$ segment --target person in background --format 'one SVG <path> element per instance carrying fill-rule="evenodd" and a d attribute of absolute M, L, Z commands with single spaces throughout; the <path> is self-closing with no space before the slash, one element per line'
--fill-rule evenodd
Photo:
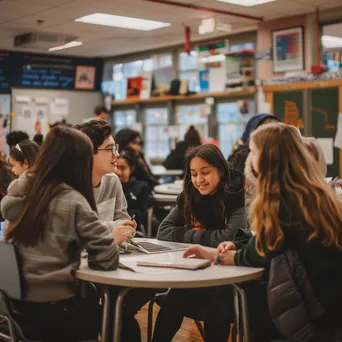
<path fill-rule="evenodd" d="M 202 140 L 200 134 L 196 128 L 192 124 L 186 133 L 184 137 L 184 141 L 178 142 L 174 150 L 168 155 L 163 164 L 166 169 L 172 169 L 185 170 L 185 154 L 187 149 L 192 146 L 198 146 L 202 144 Z"/>
<path fill-rule="evenodd" d="M 17 320 L 28 340 L 58 342 L 64 341 L 97 340 L 101 324 L 101 311 L 96 295 L 84 298 L 77 293 L 77 282 L 73 275 L 80 265 L 81 250 L 87 249 L 89 268 L 108 270 L 116 270 L 119 263 L 118 244 L 133 233 L 131 228 L 121 233 L 114 229 L 114 221 L 111 229 L 99 220 L 92 188 L 93 147 L 89 138 L 81 132 L 72 128 L 56 127 L 49 132 L 44 141 L 37 161 L 31 170 L 12 182 L 5 197 L 1 200 L 1 210 L 4 217 L 9 223 L 5 233 L 5 240 L 17 247 L 21 262 L 21 268 L 25 289 L 23 301 L 12 301 Z"/>
<path fill-rule="evenodd" d="M 21 141 L 29 139 L 29 137 L 27 133 L 22 131 L 14 131 L 10 133 L 9 133 L 6 138 L 6 141 L 9 147 L 9 149 L 11 149 Z"/>
<path fill-rule="evenodd" d="M 186 168 L 183 190 L 177 201 L 177 205 L 160 225 L 157 236 L 160 240 L 198 244 L 206 246 L 216 247 L 222 242 L 233 238 L 239 228 L 245 229 L 247 225 L 244 207 L 244 178 L 242 173 L 228 168 L 228 163 L 220 150 L 215 145 L 208 144 L 190 148 L 186 154 Z M 185 315 L 191 317 L 195 313 L 199 314 L 204 322 L 206 341 L 213 342 L 227 342 L 229 335 L 230 323 L 233 319 L 232 291 L 228 285 L 210 288 L 198 289 L 174 289 L 170 290 L 158 314 L 153 338 L 153 342 L 164 342 L 171 341 L 181 325 Z"/>
<path fill-rule="evenodd" d="M 244 145 L 248 145 L 248 143 L 250 135 L 255 129 L 264 124 L 270 123 L 275 121 L 280 122 L 280 120 L 276 115 L 270 114 L 259 114 L 254 116 L 247 122 L 243 135 L 241 136 L 243 137 L 238 138 L 233 146 L 233 150 L 230 153 L 228 157 L 228 162 L 231 159 L 234 153 L 238 148 L 239 146 Z"/>
<path fill-rule="evenodd" d="M 34 164 L 38 155 L 40 147 L 36 142 L 27 139 L 18 143 L 10 150 L 9 155 L 9 160 L 13 174 L 18 177 L 24 172 L 32 167 Z"/>
<path fill-rule="evenodd" d="M 12 173 L 10 165 L 6 162 L 3 154 L 1 152 L 0 155 L 0 185 L 3 190 L 7 190 L 7 189 L 9 185 L 13 179 L 13 173 Z"/>
<path fill-rule="evenodd" d="M 248 145 L 240 145 L 234 153 L 232 157 L 228 163 L 229 167 L 229 168 L 240 171 L 240 172 L 244 173 L 246 161 L 250 152 Z"/>
<path fill-rule="evenodd" d="M 342 295 L 341 289 L 342 281 L 342 204 L 336 194 L 323 179 L 322 173 L 313 157 L 309 152 L 296 128 L 281 123 L 265 125 L 252 133 L 250 141 L 253 168 L 257 175 L 257 194 L 250 207 L 250 225 L 254 235 L 249 239 L 224 242 L 216 249 L 197 246 L 189 248 L 183 255 L 214 260 L 220 255 L 221 264 L 254 267 L 265 267 L 268 271 L 272 259 L 290 249 L 296 252 L 302 264 L 316 300 L 324 309 L 314 320 L 311 316 L 309 322 L 316 330 L 316 338 L 312 341 L 340 341 L 335 334 L 341 333 L 342 321 L 341 315 Z M 271 322 L 267 324 L 254 324 L 260 327 L 259 338 L 254 341 L 268 341 L 279 339 Z M 306 322 L 301 316 L 295 317 L 296 309 L 281 316 L 280 321 L 286 322 L 288 331 L 292 331 L 293 322 L 298 321 L 305 326 Z M 269 314 L 261 310 L 267 308 L 266 295 L 261 295 L 265 302 L 255 305 L 256 312 L 250 309 L 250 316 L 253 320 L 266 318 Z M 297 298 L 287 299 L 293 302 L 292 308 L 299 306 Z M 279 280 L 278 288 L 282 288 L 282 284 Z M 279 313 L 283 313 L 282 308 L 278 307 Z M 301 280 L 295 280 L 303 283 L 303 275 Z"/>
<path fill-rule="evenodd" d="M 124 193 L 128 204 L 128 212 L 131 217 L 135 215 L 135 220 L 137 223 L 138 231 L 140 227 L 140 232 L 144 234 L 144 229 L 147 225 L 147 212 L 148 208 L 152 205 L 152 195 L 149 188 L 145 182 L 139 181 L 134 177 L 131 177 L 137 162 L 137 159 L 134 153 L 130 153 L 125 150 L 121 152 L 117 162 L 117 170 L 116 172 L 122 184 Z"/>
<path fill-rule="evenodd" d="M 93 116 L 91 118 L 85 119 L 84 118 L 83 123 L 85 123 L 92 120 L 102 120 L 107 121 L 108 119 L 108 110 L 104 107 L 106 106 L 98 106 L 96 107 L 95 107 Z"/>
<path fill-rule="evenodd" d="M 127 204 L 120 181 L 116 174 L 117 168 L 118 153 L 116 143 L 113 138 L 111 126 L 105 120 L 92 120 L 74 127 L 88 136 L 93 143 L 94 158 L 92 176 L 92 184 L 99 217 L 104 222 L 109 222 L 110 225 L 122 229 L 126 226 L 135 229 L 136 225 L 135 221 L 131 219 L 127 212 Z"/>
<path fill-rule="evenodd" d="M 116 142 L 119 144 L 120 152 L 124 150 L 128 150 L 130 152 L 134 152 L 137 158 L 136 166 L 132 175 L 134 177 L 138 180 L 143 181 L 147 183 L 151 191 L 153 190 L 154 186 L 158 184 L 158 181 L 156 177 L 154 177 L 145 159 L 144 155 L 141 150 L 143 143 L 139 132 L 126 128 L 116 133 L 115 138 Z"/>

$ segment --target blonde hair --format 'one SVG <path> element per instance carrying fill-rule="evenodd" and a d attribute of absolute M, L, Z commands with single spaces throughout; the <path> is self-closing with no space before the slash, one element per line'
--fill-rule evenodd
<path fill-rule="evenodd" d="M 322 149 L 317 140 L 313 137 L 303 137 L 303 142 L 305 146 L 309 152 L 318 163 L 319 171 L 321 174 L 322 178 L 326 177 L 327 168 L 326 165 L 325 157 Z"/>
<path fill-rule="evenodd" d="M 284 232 L 282 228 L 285 224 L 280 222 L 280 204 L 285 202 L 291 213 L 298 213 L 300 222 L 309 232 L 308 241 L 317 238 L 322 238 L 322 244 L 326 247 L 334 247 L 342 251 L 341 239 L 342 205 L 335 193 L 324 180 L 315 164 L 313 157 L 305 147 L 303 141 L 296 128 L 282 123 L 263 125 L 252 133 L 251 138 L 256 147 L 260 151 L 258 164 L 257 195 L 251 205 L 251 225 L 256 234 L 256 248 L 259 255 L 265 255 L 266 250 L 277 251 L 282 247 L 284 240 Z M 288 229 L 298 229 L 295 224 L 287 223 Z"/>

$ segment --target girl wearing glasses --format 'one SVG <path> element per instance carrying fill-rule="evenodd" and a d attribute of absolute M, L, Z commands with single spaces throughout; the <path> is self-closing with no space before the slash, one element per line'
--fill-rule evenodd
<path fill-rule="evenodd" d="M 129 129 L 122 129 L 117 133 L 115 137 L 115 141 L 119 144 L 120 152 L 124 150 L 131 152 L 135 154 L 137 158 L 137 162 L 136 166 L 132 175 L 138 180 L 146 182 L 151 190 L 153 190 L 153 187 L 158 184 L 158 180 L 154 177 L 145 159 L 144 155 L 141 150 L 143 143 L 139 132 Z"/>
<path fill-rule="evenodd" d="M 33 141 L 26 139 L 16 144 L 11 150 L 9 154 L 9 159 L 13 174 L 16 176 L 20 176 L 24 172 L 32 167 L 34 164 L 40 148 L 38 144 Z"/>
<path fill-rule="evenodd" d="M 222 153 L 216 146 L 209 144 L 191 148 L 186 153 L 186 168 L 183 186 L 183 191 L 179 197 L 176 206 L 160 225 L 157 237 L 161 240 L 180 242 L 216 247 L 222 242 L 233 238 L 239 228 L 246 228 L 247 222 L 244 209 L 244 177 L 242 173 L 228 168 L 228 164 Z M 227 286 L 199 289 L 174 289 L 168 293 L 166 301 L 162 306 L 157 319 L 153 342 L 170 342 L 180 327 L 184 315 L 204 322 L 206 341 L 227 342 L 229 335 L 229 324 L 232 320 L 232 299 L 231 288 Z"/>

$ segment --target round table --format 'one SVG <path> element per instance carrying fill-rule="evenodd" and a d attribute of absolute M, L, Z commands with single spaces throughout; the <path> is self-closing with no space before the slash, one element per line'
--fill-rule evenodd
<path fill-rule="evenodd" d="M 173 176 L 173 177 L 182 175 L 184 171 L 182 170 L 174 169 L 176 170 L 169 170 L 164 167 L 160 165 L 158 166 L 151 166 L 150 168 L 153 175 L 157 177 L 169 176 Z"/>
<path fill-rule="evenodd" d="M 114 330 L 113 342 L 120 342 L 121 314 L 124 297 L 131 288 L 195 288 L 226 285 L 234 285 L 242 299 L 241 302 L 245 341 L 248 341 L 248 331 L 247 300 L 244 291 L 237 284 L 260 278 L 263 274 L 264 270 L 260 268 L 252 268 L 232 266 L 213 265 L 205 269 L 193 271 L 181 270 L 177 270 L 177 272 L 164 272 L 160 274 L 138 273 L 123 269 L 119 269 L 114 271 L 98 271 L 89 269 L 85 260 L 83 260 L 80 269 L 76 271 L 75 275 L 77 279 L 105 285 L 104 302 L 104 310 L 102 330 L 102 341 L 107 342 L 111 341 L 107 333 L 108 329 L 109 312 L 113 312 L 111 306 L 115 303 L 110 298 L 110 286 L 118 286 L 122 287 L 115 304 Z M 151 239 L 147 241 L 153 241 L 159 244 L 167 246 L 167 242 Z M 120 260 L 124 261 L 132 255 L 121 255 Z M 181 254 L 184 252 L 172 252 Z M 148 272 L 149 267 L 145 267 Z"/>
<path fill-rule="evenodd" d="M 153 190 L 154 190 L 154 192 L 167 195 L 178 195 L 182 192 L 183 188 L 184 187 L 179 186 L 179 184 L 172 183 L 168 183 L 166 184 L 156 185 Z"/>

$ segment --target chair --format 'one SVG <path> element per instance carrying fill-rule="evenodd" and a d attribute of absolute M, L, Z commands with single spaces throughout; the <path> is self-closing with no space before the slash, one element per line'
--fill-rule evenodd
<path fill-rule="evenodd" d="M 17 251 L 14 245 L 1 241 L 0 242 L 0 274 L 2 275 L 0 279 L 0 317 L 6 320 L 8 328 L 7 330 L 0 331 L 0 340 L 3 340 L 7 342 L 34 342 L 28 340 L 24 335 L 20 327 L 14 318 L 12 308 L 9 299 L 22 300 L 23 296 L 22 284 L 22 280 L 20 272 L 18 256 Z M 85 342 L 96 342 L 94 341 L 82 341 Z"/>
<path fill-rule="evenodd" d="M 155 295 L 155 296 L 150 302 L 148 308 L 148 323 L 147 338 L 147 342 L 151 342 L 152 338 L 152 329 L 153 311 L 153 307 L 154 303 L 156 303 L 160 306 L 162 306 L 167 294 L 167 292 L 162 292 L 164 293 L 159 293 Z M 205 338 L 204 329 L 200 319 L 196 319 L 192 317 L 188 318 L 193 318 L 199 332 L 203 340 L 205 342 Z M 232 342 L 236 342 L 237 340 L 237 333 L 236 326 L 234 323 L 232 331 Z"/>

